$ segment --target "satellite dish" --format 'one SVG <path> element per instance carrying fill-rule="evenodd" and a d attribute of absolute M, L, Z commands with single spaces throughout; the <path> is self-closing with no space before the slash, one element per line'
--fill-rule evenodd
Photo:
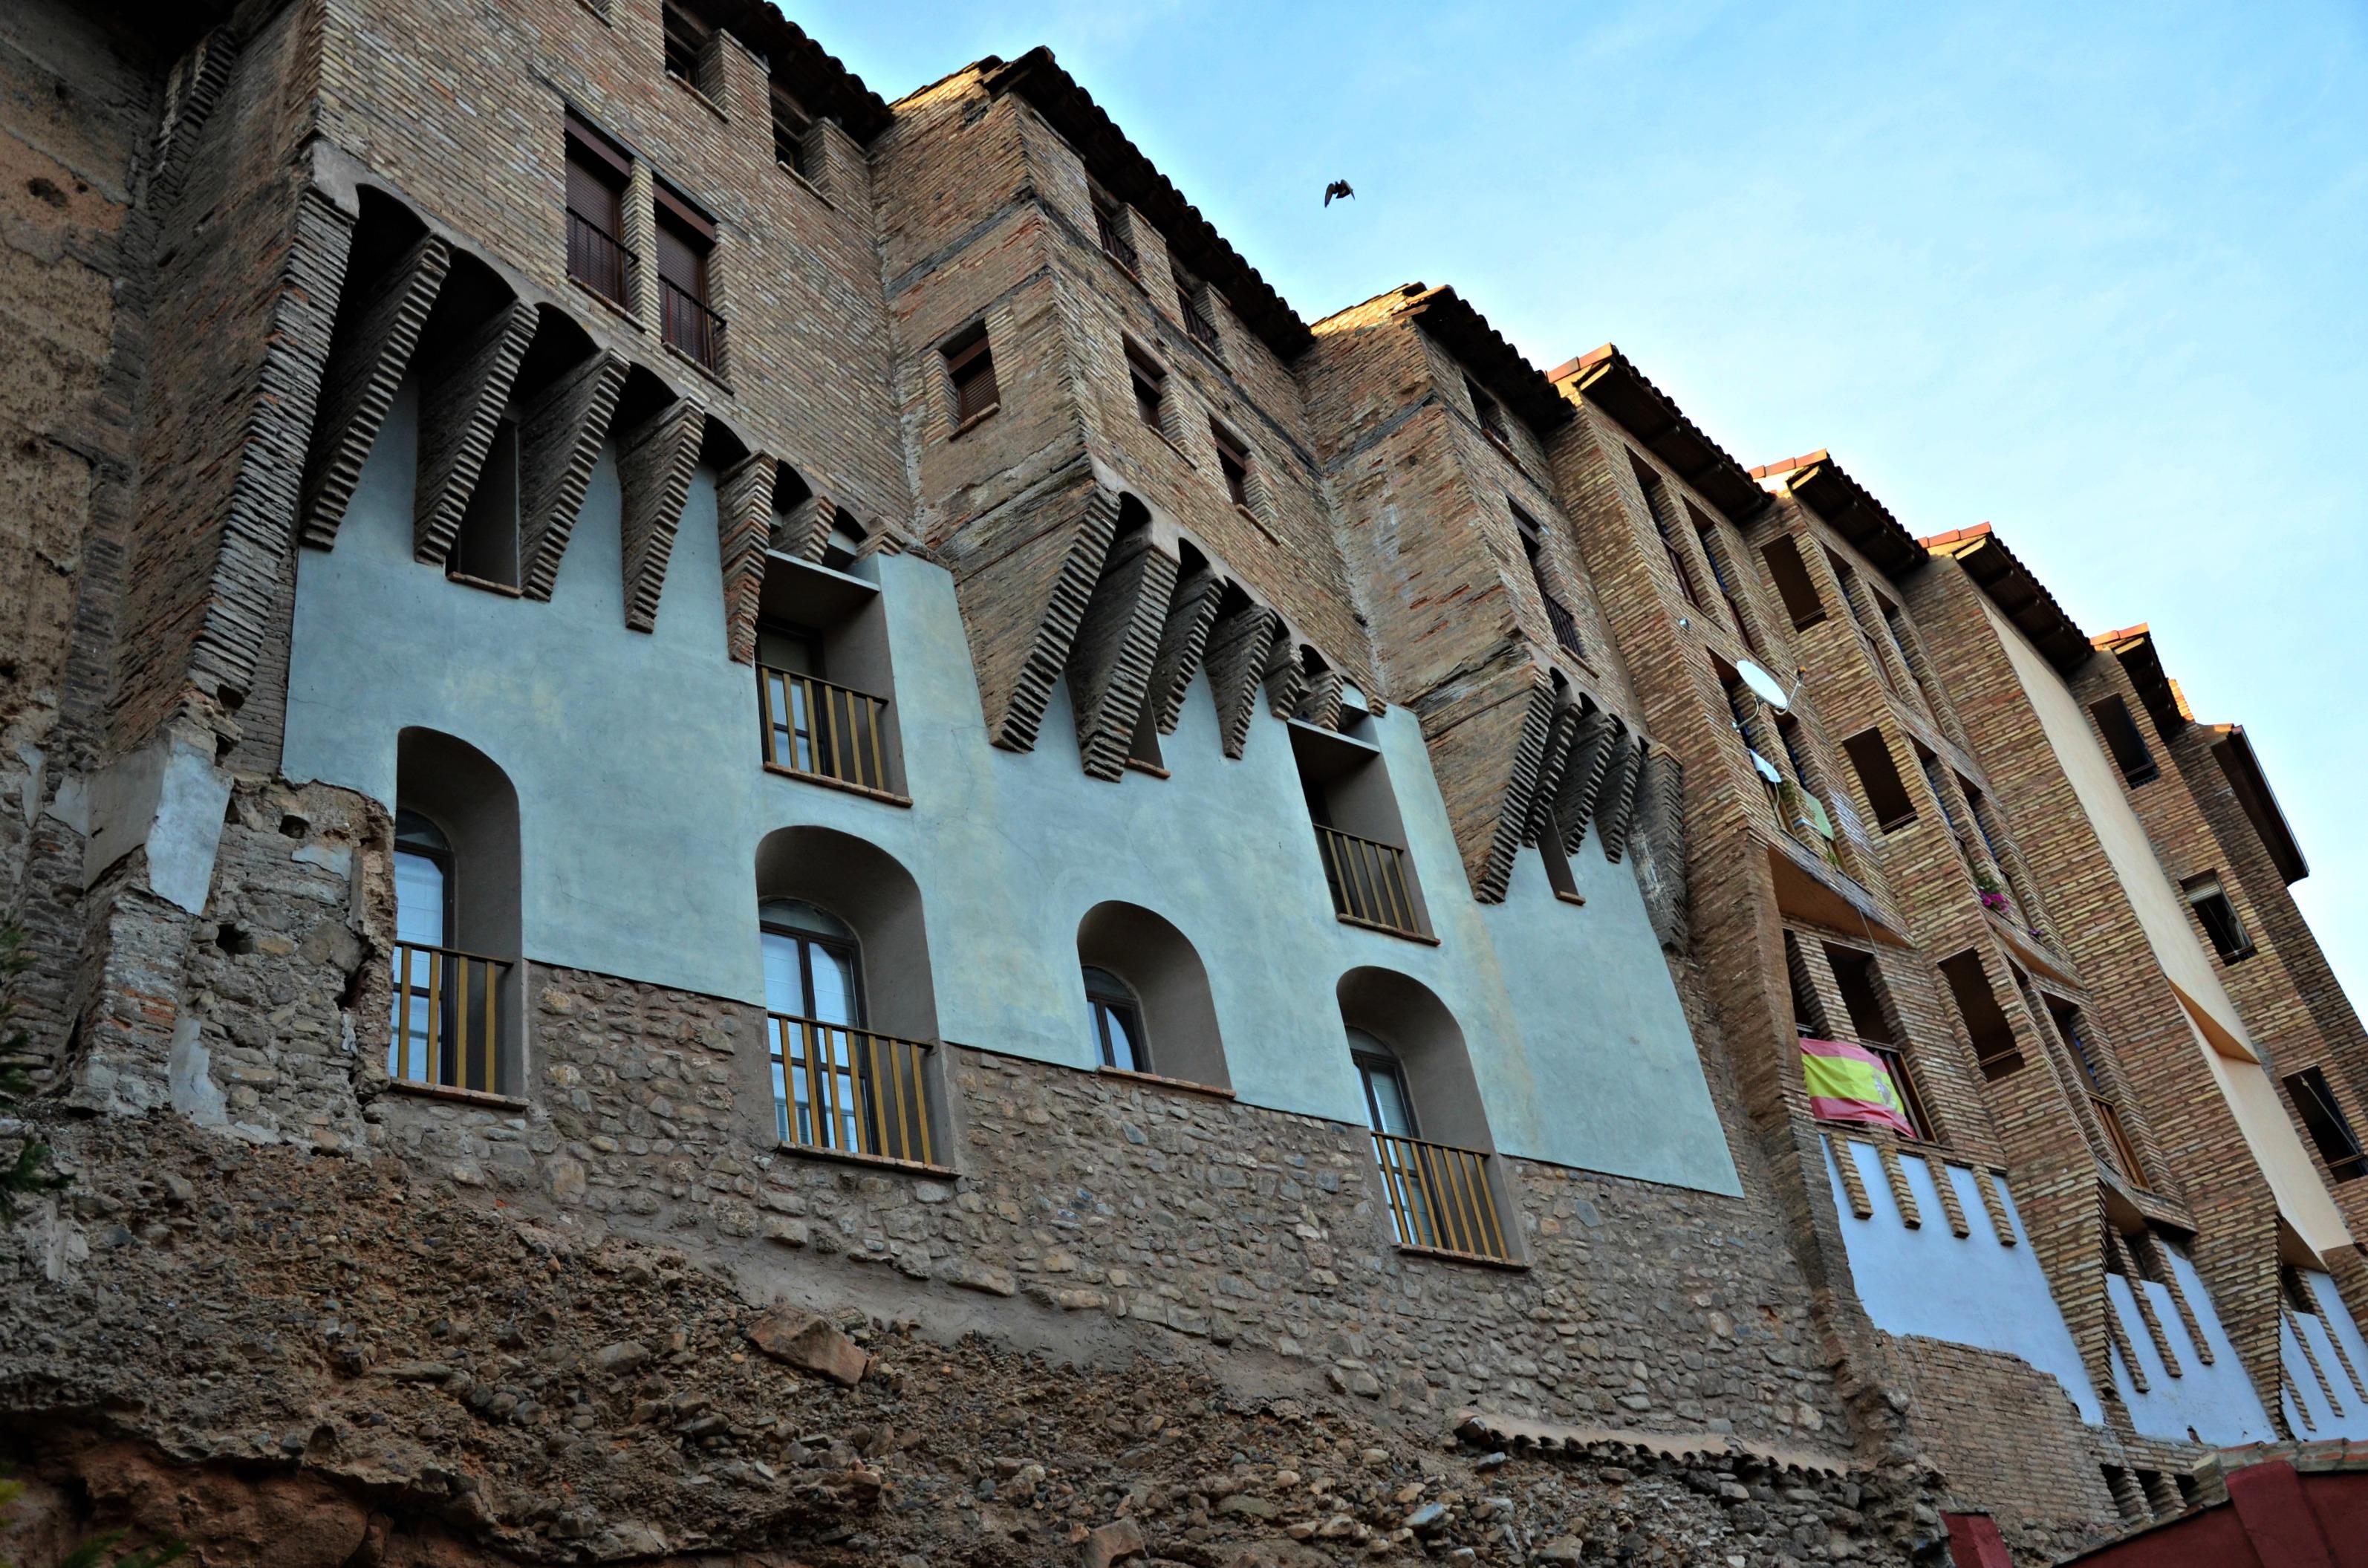
<path fill-rule="evenodd" d="M 1770 706 L 1780 711 L 1789 710 L 1790 697 L 1785 687 L 1771 673 L 1751 660 L 1741 660 L 1737 665 L 1737 673 L 1748 687 Z"/>

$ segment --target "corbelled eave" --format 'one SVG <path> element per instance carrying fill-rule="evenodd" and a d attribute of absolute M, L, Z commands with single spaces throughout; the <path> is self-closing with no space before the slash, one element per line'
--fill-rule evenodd
<path fill-rule="evenodd" d="M 2211 746 L 2241 808 L 2254 827 L 2283 879 L 2289 886 L 2310 874 L 2305 858 L 2241 724 L 2226 724 L 2210 726 L 2216 737 Z"/>
<path fill-rule="evenodd" d="M 1314 336 L 1305 322 L 1150 161 L 1046 49 L 1041 46 L 1010 62 L 990 55 L 976 66 L 990 95 L 1018 94 L 1076 150 L 1091 174 L 1116 199 L 1126 203 L 1162 235 L 1171 255 L 1224 297 L 1236 316 L 1282 358 L 1291 360 L 1312 345 Z"/>
<path fill-rule="evenodd" d="M 702 19 L 728 31 L 767 60 L 769 73 L 808 113 L 835 120 L 860 143 L 869 144 L 894 121 L 889 106 L 858 76 L 767 0 L 702 0 L 698 12 Z"/>
<path fill-rule="evenodd" d="M 1832 459 L 1829 451 L 1821 450 L 1749 470 L 1750 477 L 1766 487 L 1778 483 L 1840 535 L 1877 568 L 1897 583 L 1922 567 L 1930 558 L 1912 535 L 1884 505 Z"/>
<path fill-rule="evenodd" d="M 1428 288 L 1417 283 L 1407 290 L 1408 298 L 1394 313 L 1421 326 L 1480 383 L 1543 438 L 1575 416 L 1571 406 L 1555 392 L 1554 383 L 1495 329 L 1484 316 L 1450 286 Z"/>
<path fill-rule="evenodd" d="M 1712 440 L 1611 344 L 1606 344 L 1547 372 L 1548 379 L 1567 395 L 1584 398 L 1646 447 L 1684 482 L 1732 520 L 1740 522 L 1757 514 L 1769 499 L 1738 461 Z"/>
<path fill-rule="evenodd" d="M 1919 541 L 1930 555 L 1951 557 L 2050 662 L 2059 674 L 2069 677 L 2097 652 L 2054 597 L 2021 561 L 1996 536 L 1990 524 L 1983 523 L 1968 528 L 1952 530 Z"/>
<path fill-rule="evenodd" d="M 2093 638 L 2093 646 L 2115 655 L 2160 733 L 2168 739 L 2191 722 L 2163 668 L 2148 626 L 2143 623 Z"/>

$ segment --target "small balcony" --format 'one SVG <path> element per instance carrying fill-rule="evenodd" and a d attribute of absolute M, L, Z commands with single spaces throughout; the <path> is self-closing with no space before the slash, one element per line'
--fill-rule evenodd
<path fill-rule="evenodd" d="M 484 1094 L 501 1093 L 501 988 L 512 965 L 507 961 L 448 948 L 397 942 L 392 954 L 393 988 L 388 1074 L 396 1082 Z"/>
<path fill-rule="evenodd" d="M 1222 358 L 1222 344 L 1216 326 L 1201 309 L 1192 292 L 1178 289 L 1178 304 L 1182 323 L 1189 335 L 1212 353 Z"/>
<path fill-rule="evenodd" d="M 1401 846 L 1358 836 L 1319 824 L 1315 828 L 1336 911 L 1342 921 L 1396 935 L 1429 940 L 1420 924 L 1408 881 L 1406 850 Z"/>
<path fill-rule="evenodd" d="M 1094 209 L 1099 243 L 1104 251 L 1131 274 L 1140 274 L 1140 259 L 1136 248 L 1124 233 L 1120 214 L 1113 209 L 1097 203 Z"/>
<path fill-rule="evenodd" d="M 1583 663 L 1587 658 L 1584 643 L 1575 619 L 1570 610 L 1552 595 L 1541 592 L 1549 623 L 1555 642 L 1564 652 Z"/>
<path fill-rule="evenodd" d="M 713 375 L 723 376 L 725 344 L 725 321 L 694 294 L 668 278 L 662 278 L 662 314 L 665 343 Z"/>
<path fill-rule="evenodd" d="M 1479 1152 L 1375 1131 L 1371 1137 L 1399 1245 L 1495 1263 L 1512 1262 L 1487 1177 L 1486 1156 Z"/>
<path fill-rule="evenodd" d="M 567 210 L 567 276 L 622 309 L 630 309 L 628 292 L 636 263 L 634 253 L 586 215 L 572 208 Z"/>
<path fill-rule="evenodd" d="M 761 665 L 757 665 L 764 763 L 768 768 L 885 795 L 892 793 L 884 735 L 889 700 L 808 676 Z"/>
<path fill-rule="evenodd" d="M 927 1064 L 932 1045 L 786 1013 L 768 1014 L 771 1074 L 777 1110 L 777 1137 L 783 1146 L 810 1152 L 938 1168 L 930 1123 Z"/>

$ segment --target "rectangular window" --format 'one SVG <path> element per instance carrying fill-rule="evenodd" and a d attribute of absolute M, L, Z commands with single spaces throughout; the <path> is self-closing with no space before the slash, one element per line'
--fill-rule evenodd
<path fill-rule="evenodd" d="M 1796 630 L 1804 630 L 1824 620 L 1827 613 L 1793 539 L 1787 534 L 1771 540 L 1761 552 L 1781 599 Z"/>
<path fill-rule="evenodd" d="M 665 343 L 710 371 L 722 373 L 723 348 L 723 320 L 710 306 L 710 261 L 715 240 L 713 222 L 682 199 L 660 185 L 655 191 L 657 208 L 656 247 Z"/>
<path fill-rule="evenodd" d="M 1165 370 L 1142 352 L 1129 345 L 1126 354 L 1135 405 L 1142 422 L 1165 435 Z"/>
<path fill-rule="evenodd" d="M 2283 1079 L 2288 1093 L 2335 1182 L 2344 1182 L 2368 1175 L 2368 1159 L 2320 1067 L 2310 1067 Z"/>
<path fill-rule="evenodd" d="M 1687 602 L 1701 609 L 1702 601 L 1691 571 L 1684 559 L 1674 536 L 1670 519 L 1670 502 L 1660 474 L 1631 451 L 1630 460 L 1664 554 L 1677 585 Z"/>
<path fill-rule="evenodd" d="M 1486 433 L 1500 446 L 1509 447 L 1509 435 L 1502 405 L 1470 378 L 1466 376 L 1464 384 L 1475 418 Z"/>
<path fill-rule="evenodd" d="M 630 255 L 623 245 L 625 193 L 631 178 L 631 162 L 617 146 L 571 116 L 567 119 L 565 144 L 565 187 L 569 277 L 620 306 L 627 302 Z"/>
<path fill-rule="evenodd" d="M 1233 504 L 1246 510 L 1251 510 L 1250 472 L 1250 456 L 1246 447 L 1223 427 L 1212 422 L 1211 432 L 1224 485 Z"/>
<path fill-rule="evenodd" d="M 944 346 L 942 352 L 953 394 L 955 426 L 962 427 L 999 407 L 999 392 L 989 337 L 983 322 L 957 335 Z"/>
<path fill-rule="evenodd" d="M 1740 600 L 1738 585 L 1725 564 L 1724 540 L 1715 519 L 1706 516 L 1688 503 L 1687 511 L 1715 585 L 1726 608 L 1729 619 L 1738 636 L 1755 653 L 1759 652 Z"/>
<path fill-rule="evenodd" d="M 2181 885 L 2184 895 L 2197 915 L 2216 952 L 2225 962 L 2233 963 L 2251 956 L 2254 947 L 2216 873 L 2208 873 L 2185 880 Z"/>
<path fill-rule="evenodd" d="M 1132 275 L 1139 270 L 1140 263 L 1138 253 L 1127 233 L 1127 224 L 1123 210 L 1115 200 L 1099 190 L 1090 193 L 1099 241 L 1103 250 Z"/>
<path fill-rule="evenodd" d="M 1553 634 L 1558 645 L 1576 658 L 1585 660 L 1584 643 L 1571 610 L 1551 591 L 1543 563 L 1543 533 L 1539 523 L 1520 507 L 1508 503 L 1534 585 L 1540 596 Z"/>
<path fill-rule="evenodd" d="M 2089 710 L 2127 784 L 2134 789 L 2158 778 L 2157 767 L 2123 699 L 2116 694 L 2091 704 Z"/>
<path fill-rule="evenodd" d="M 1880 729 L 1868 729 L 1842 743 L 1883 832 L 1892 833 L 1914 822 L 1918 813 L 1895 763 L 1886 741 Z"/>
<path fill-rule="evenodd" d="M 1901 1039 L 1872 955 L 1855 949 L 1827 946 L 1826 951 L 1857 1040 L 1883 1060 L 1899 1091 L 1908 1119 L 1919 1139 L 1932 1139 L 1932 1124 L 1907 1065 Z"/>
<path fill-rule="evenodd" d="M 1179 317 L 1189 335 L 1222 359 L 1222 343 L 1212 318 L 1202 305 L 1203 286 L 1179 268 L 1174 272 L 1178 298 Z"/>
<path fill-rule="evenodd" d="M 780 84 L 775 82 L 770 88 L 771 122 L 774 155 L 779 165 L 803 176 L 809 176 L 806 142 L 814 124 Z"/>
<path fill-rule="evenodd" d="M 664 55 L 666 72 L 712 99 L 715 96 L 712 75 L 713 28 L 681 5 L 667 3 L 663 6 Z"/>
<path fill-rule="evenodd" d="M 2021 1069 L 2025 1062 L 2009 1020 L 1998 1003 L 1975 950 L 1969 949 L 1942 960 L 1940 965 L 1975 1048 L 1978 1063 L 1987 1079 L 1996 1080 Z"/>

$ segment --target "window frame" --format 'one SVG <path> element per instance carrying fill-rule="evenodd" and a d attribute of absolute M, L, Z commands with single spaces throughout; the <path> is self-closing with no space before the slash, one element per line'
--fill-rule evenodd
<path fill-rule="evenodd" d="M 1130 341 L 1123 345 L 1134 409 L 1141 423 L 1165 438 L 1168 438 L 1167 419 L 1170 405 L 1167 386 L 1168 373 L 1166 368 L 1144 349 Z"/>
<path fill-rule="evenodd" d="M 2259 949 L 2228 892 L 2226 879 L 2216 870 L 2209 870 L 2182 880 L 2180 885 L 2182 897 L 2195 915 L 2215 954 L 2225 965 L 2232 965 L 2254 956 Z M 2206 910 L 2214 904 L 2225 915 L 2225 922 Z"/>
<path fill-rule="evenodd" d="M 1087 999 L 1102 1069 L 1156 1075 L 1155 1060 L 1144 1028 L 1144 1010 L 1139 996 L 1129 983 L 1114 971 L 1098 965 L 1081 965 Z M 1133 1061 L 1129 1063 L 1117 1062 L 1111 1041 L 1110 1024 L 1113 1016 L 1121 1020 Z M 1106 976 L 1110 985 L 1099 988 L 1094 975 Z"/>
<path fill-rule="evenodd" d="M 2320 1066 L 2314 1064 L 2286 1075 L 2282 1081 L 2332 1181 L 2339 1184 L 2368 1176 L 2368 1154 Z"/>
<path fill-rule="evenodd" d="M 951 393 L 953 428 L 959 433 L 1000 410 L 1000 386 L 994 358 L 992 337 L 985 323 L 982 320 L 947 338 L 939 350 Z M 965 380 L 965 372 L 982 360 L 987 396 L 973 407 L 965 389 L 977 383 L 978 374 Z"/>
<path fill-rule="evenodd" d="M 1251 490 L 1252 457 L 1247 446 L 1213 417 L 1211 421 L 1211 432 L 1221 477 L 1233 505 L 1256 517 Z"/>
<path fill-rule="evenodd" d="M 807 141 L 819 123 L 778 81 L 768 81 L 768 100 L 776 165 L 812 186 Z M 791 131 L 786 144 L 793 151 L 791 158 L 782 157 L 785 126 Z"/>

